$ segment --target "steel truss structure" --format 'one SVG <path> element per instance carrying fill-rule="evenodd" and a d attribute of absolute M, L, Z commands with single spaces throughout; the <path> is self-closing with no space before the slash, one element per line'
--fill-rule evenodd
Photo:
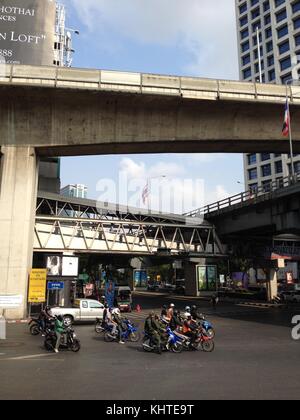
<path fill-rule="evenodd" d="M 193 256 L 202 257 L 224 257 L 222 245 L 216 233 L 214 226 L 207 222 L 200 225 L 194 224 L 182 216 L 156 214 L 158 215 L 143 214 L 139 211 L 131 212 L 124 206 L 115 206 L 105 203 L 101 205 L 89 200 L 74 199 L 48 194 L 39 194 L 35 226 L 34 251 L 76 252 L 128 254 L 141 255 L 167 255 L 179 257 Z"/>

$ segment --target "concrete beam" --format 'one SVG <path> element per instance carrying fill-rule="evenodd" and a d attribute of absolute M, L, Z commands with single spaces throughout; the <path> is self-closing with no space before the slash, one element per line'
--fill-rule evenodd
<path fill-rule="evenodd" d="M 223 152 L 266 152 L 289 153 L 289 144 L 281 134 L 284 110 L 283 91 L 271 101 L 255 99 L 254 93 L 246 99 L 231 87 L 233 94 L 217 96 L 210 100 L 207 96 L 191 97 L 169 93 L 155 94 L 150 90 L 145 93 L 108 90 L 79 89 L 75 87 L 44 87 L 40 84 L 8 85 L 0 83 L 0 145 L 33 146 L 40 156 L 57 156 L 99 154 L 143 153 L 202 152 L 208 153 Z M 295 152 L 300 152 L 300 105 L 295 101 L 295 105 L 291 107 Z M 279 86 L 267 87 L 277 95 Z"/>

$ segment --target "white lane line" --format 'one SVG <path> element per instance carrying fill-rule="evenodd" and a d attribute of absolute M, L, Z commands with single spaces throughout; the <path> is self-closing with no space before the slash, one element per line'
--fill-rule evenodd
<path fill-rule="evenodd" d="M 3 359 L 0 360 L 21 360 L 34 359 L 43 357 L 47 357 L 52 356 L 53 358 L 54 354 L 52 353 L 50 354 L 39 354 L 24 356 L 14 357 Z"/>

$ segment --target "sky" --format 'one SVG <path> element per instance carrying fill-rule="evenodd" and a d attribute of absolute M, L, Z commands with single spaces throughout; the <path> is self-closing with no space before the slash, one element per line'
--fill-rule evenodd
<path fill-rule="evenodd" d="M 67 26 L 80 31 L 80 36 L 74 35 L 74 47 L 75 51 L 73 67 L 91 68 L 178 75 L 238 80 L 238 64 L 235 19 L 234 0 L 68 0 L 64 0 L 67 10 Z M 120 176 L 132 180 L 139 177 L 141 185 L 145 185 L 147 178 L 163 176 L 168 177 L 160 180 L 162 184 L 173 180 L 177 189 L 178 197 L 183 190 L 188 196 L 187 202 L 190 208 L 214 202 L 244 190 L 242 156 L 231 154 L 196 154 L 190 155 L 178 154 L 160 155 L 140 155 L 102 156 L 62 158 L 62 186 L 71 183 L 82 183 L 88 185 L 88 198 L 112 201 L 117 199 L 126 205 L 125 196 L 117 195 L 112 188 L 104 188 L 109 184 L 108 180 L 118 186 Z M 201 185 L 201 199 L 195 193 L 197 185 Z M 191 181 L 188 188 L 183 185 L 187 179 Z M 151 190 L 155 196 L 154 186 Z"/>

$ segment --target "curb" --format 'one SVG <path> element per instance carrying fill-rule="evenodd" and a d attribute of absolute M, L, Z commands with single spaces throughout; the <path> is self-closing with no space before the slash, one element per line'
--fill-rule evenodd
<path fill-rule="evenodd" d="M 239 302 L 238 305 L 243 306 L 263 307 L 268 308 L 281 308 L 286 306 L 287 305 L 281 304 L 276 304 L 266 303 L 262 303 L 244 302 Z"/>
<path fill-rule="evenodd" d="M 10 324 L 25 324 L 29 322 L 29 320 L 8 320 L 7 323 Z"/>

